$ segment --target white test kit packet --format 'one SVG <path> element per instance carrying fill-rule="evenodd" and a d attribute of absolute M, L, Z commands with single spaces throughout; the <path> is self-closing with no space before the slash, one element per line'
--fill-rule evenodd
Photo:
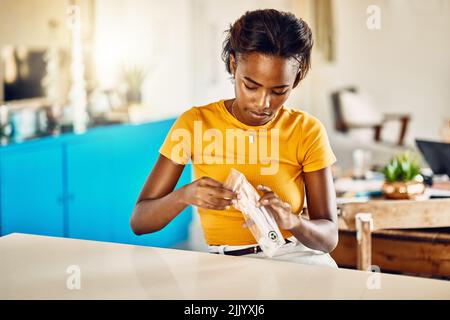
<path fill-rule="evenodd" d="M 256 203 L 261 198 L 255 188 L 251 185 L 243 174 L 237 170 L 233 169 L 232 168 L 225 182 L 226 187 L 240 194 L 241 198 L 235 201 L 233 206 L 242 213 L 252 234 L 266 256 L 272 257 L 281 246 L 286 243 L 273 216 L 262 206 L 257 208 Z"/>

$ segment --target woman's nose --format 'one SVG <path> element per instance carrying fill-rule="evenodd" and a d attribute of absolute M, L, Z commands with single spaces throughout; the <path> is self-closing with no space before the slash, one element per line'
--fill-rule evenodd
<path fill-rule="evenodd" d="M 263 93 L 259 98 L 258 105 L 258 109 L 262 110 L 267 109 L 270 107 L 270 95 Z"/>

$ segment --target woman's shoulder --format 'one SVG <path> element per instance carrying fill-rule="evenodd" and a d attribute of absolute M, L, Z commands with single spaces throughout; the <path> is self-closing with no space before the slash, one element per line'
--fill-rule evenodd
<path fill-rule="evenodd" d="M 323 126 L 320 120 L 319 119 L 308 112 L 300 109 L 289 107 L 284 106 L 283 109 L 284 114 L 283 114 L 285 118 L 289 120 L 290 123 L 294 123 L 302 128 L 303 130 L 308 129 L 319 126 L 319 127 Z"/>
<path fill-rule="evenodd" d="M 212 102 L 204 105 L 194 106 L 183 112 L 180 116 L 181 117 L 186 118 L 184 119 L 196 120 L 202 117 L 215 115 L 219 112 L 220 112 L 221 103 L 223 103 L 223 99 L 218 101 Z"/>

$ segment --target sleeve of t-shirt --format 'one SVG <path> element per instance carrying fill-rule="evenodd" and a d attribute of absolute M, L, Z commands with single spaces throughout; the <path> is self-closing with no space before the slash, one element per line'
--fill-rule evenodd
<path fill-rule="evenodd" d="M 192 156 L 193 139 L 194 135 L 193 129 L 196 118 L 196 111 L 194 107 L 179 116 L 171 128 L 159 150 L 159 153 L 169 159 L 179 164 L 184 165 L 188 163 Z"/>
<path fill-rule="evenodd" d="M 307 115 L 302 125 L 300 142 L 298 150 L 298 158 L 299 162 L 303 168 L 303 172 L 310 172 L 320 170 L 326 167 L 330 166 L 336 162 L 336 158 L 331 148 L 326 130 L 322 123 L 315 117 Z"/>

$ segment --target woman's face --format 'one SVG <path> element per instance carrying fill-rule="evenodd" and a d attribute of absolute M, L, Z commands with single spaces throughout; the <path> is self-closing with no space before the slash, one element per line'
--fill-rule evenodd
<path fill-rule="evenodd" d="M 292 89 L 298 84 L 298 62 L 294 59 L 289 59 L 257 53 L 251 53 L 244 56 L 238 56 L 237 64 L 234 56 L 230 56 L 230 66 L 235 79 L 235 91 L 236 99 L 233 111 L 234 115 L 242 122 L 248 125 L 254 126 L 263 125 L 272 119 L 288 98 Z"/>

